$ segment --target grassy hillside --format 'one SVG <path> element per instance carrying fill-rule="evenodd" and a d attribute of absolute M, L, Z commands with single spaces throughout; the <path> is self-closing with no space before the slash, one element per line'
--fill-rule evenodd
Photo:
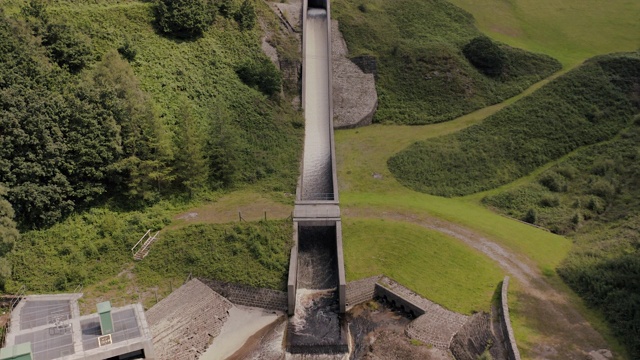
<path fill-rule="evenodd" d="M 220 280 L 285 291 L 288 273 L 289 257 L 293 236 L 293 228 L 290 220 L 289 220 L 216 225 L 194 225 L 175 230 L 164 232 L 161 240 L 154 245 L 153 256 L 148 257 L 136 267 L 135 272 L 141 277 L 152 283 L 161 281 L 165 278 L 183 278 L 190 274 L 194 276 Z"/>
<path fill-rule="evenodd" d="M 451 0 L 451 2 L 472 13 L 480 30 L 498 40 L 513 46 L 549 55 L 561 61 L 564 66 L 570 68 L 593 56 L 620 51 L 633 51 L 640 48 L 640 24 L 637 20 L 640 13 L 640 2 L 631 0 L 614 0 L 605 2 L 597 0 L 566 0 L 561 2 L 552 0 L 516 0 L 512 1 L 494 0 L 477 1 L 473 0 Z"/>
<path fill-rule="evenodd" d="M 348 45 L 351 55 L 372 55 L 377 59 L 378 75 L 376 82 L 379 98 L 379 106 L 374 120 L 382 123 L 423 124 L 446 121 L 486 106 L 494 104 L 519 93 L 535 82 L 560 69 L 560 64 L 549 57 L 530 53 L 503 45 L 498 46 L 504 57 L 504 65 L 499 76 L 488 76 L 472 65 L 463 54 L 462 49 L 473 39 L 481 35 L 474 25 L 470 14 L 443 0 L 420 1 L 416 0 L 355 2 L 342 0 L 332 3 L 333 15 L 340 23 L 340 28 Z"/>
<path fill-rule="evenodd" d="M 637 88 L 640 83 L 640 53 L 628 53 L 595 58 L 579 68 L 557 79 L 530 96 L 495 114 L 482 123 L 445 137 L 416 143 L 389 159 L 388 164 L 391 171 L 403 184 L 417 190 L 443 196 L 464 195 L 493 188 L 515 180 L 547 162 L 557 159 L 581 146 L 597 143 L 611 138 L 630 123 L 632 116 L 640 110 Z"/>
<path fill-rule="evenodd" d="M 582 149 L 563 159 L 528 183 L 484 198 L 483 202 L 501 212 L 571 236 L 577 244 L 557 270 L 567 283 L 591 305 L 601 310 L 619 337 L 624 340 L 633 358 L 640 356 L 640 322 L 635 314 L 640 307 L 640 262 L 640 182 L 640 167 L 638 162 L 640 137 L 640 116 L 636 116 L 635 123 L 613 140 Z"/>
<path fill-rule="evenodd" d="M 90 38 L 95 56 L 99 57 L 110 49 L 118 48 L 127 40 L 138 53 L 131 64 L 141 83 L 142 88 L 151 95 L 159 115 L 170 131 L 175 131 L 183 102 L 192 106 L 197 122 L 202 128 L 209 122 L 220 122 L 222 129 L 226 126 L 236 141 L 234 155 L 235 176 L 240 183 L 267 179 L 265 186 L 269 190 L 294 192 L 297 177 L 298 160 L 301 149 L 301 118 L 285 102 L 281 105 L 269 99 L 258 90 L 244 84 L 236 73 L 236 69 L 249 59 L 264 59 L 260 44 L 261 30 L 241 31 L 233 20 L 218 16 L 212 28 L 201 37 L 194 40 L 181 40 L 160 35 L 153 26 L 153 2 L 124 1 L 116 4 L 108 3 L 89 4 L 82 2 L 60 2 L 51 9 L 52 17 L 61 22 L 71 25 Z M 275 26 L 274 16 L 263 2 L 256 2 L 259 14 L 269 26 Z"/>
<path fill-rule="evenodd" d="M 261 50 L 262 28 L 241 28 L 233 15 L 217 16 L 212 26 L 200 36 L 186 39 L 159 33 L 155 27 L 154 4 L 149 2 L 101 2 L 93 3 L 60 1 L 53 4 L 35 0 L 3 2 L 3 55 L 0 65 L 8 80 L 3 85 L 2 141 L 7 144 L 0 155 L 0 161 L 7 170 L 0 173 L 0 182 L 4 182 L 22 228 L 37 228 L 50 225 L 71 213 L 115 197 L 124 207 L 143 206 L 165 197 L 181 194 L 259 182 L 265 191 L 294 192 L 297 177 L 303 124 L 300 114 L 279 93 L 280 73 Z M 296 39 L 277 32 L 278 22 L 264 2 L 257 2 L 256 13 L 261 16 L 261 24 L 275 34 L 272 38 L 284 56 L 291 56 L 290 48 L 296 48 Z M 42 198 L 39 202 L 50 206 L 37 212 L 30 210 L 42 205 L 24 203 L 35 194 Z M 272 79 L 271 87 L 253 83 L 250 78 Z M 40 137 L 31 133 L 44 128 Z M 34 153 L 33 157 L 22 157 L 24 152 Z M 29 173 L 25 169 L 43 169 Z"/>
<path fill-rule="evenodd" d="M 25 284 L 29 291 L 38 293 L 70 291 L 81 285 L 88 286 L 114 277 L 126 268 L 131 267 L 133 260 L 131 250 L 141 235 L 151 228 L 153 232 L 165 228 L 170 222 L 169 204 L 160 204 L 146 212 L 118 213 L 104 209 L 94 209 L 82 215 L 74 216 L 50 229 L 25 233 L 7 258 L 13 267 L 12 279 L 7 282 L 9 294 Z M 203 277 L 281 290 L 285 288 L 292 234 L 292 223 L 283 220 L 248 223 L 222 224 L 210 225 L 200 224 L 162 232 L 159 239 L 154 245 L 149 256 L 135 265 L 133 272 L 138 278 L 137 283 L 143 287 L 154 287 L 165 279 L 184 279 L 190 274 Z"/>
<path fill-rule="evenodd" d="M 177 212 L 233 189 L 262 194 L 263 198 L 286 204 L 293 200 L 283 194 L 295 192 L 303 134 L 301 114 L 290 105 L 288 94 L 265 95 L 258 86 L 245 84 L 238 75 L 239 69 L 254 64 L 270 64 L 260 46 L 263 30 L 241 28 L 232 16 L 218 15 L 210 28 L 197 38 L 181 39 L 161 34 L 154 27 L 154 3 L 138 1 L 58 1 L 47 3 L 44 13 L 26 16 L 21 11 L 27 1 L 0 0 L 2 35 L 0 65 L 2 71 L 0 133 L 4 145 L 0 154 L 0 182 L 8 181 L 10 195 L 17 188 L 26 188 L 21 194 L 38 194 L 42 198 L 13 196 L 12 200 L 31 200 L 60 212 L 37 214 L 50 222 L 23 221 L 22 227 L 43 229 L 23 232 L 20 240 L 2 262 L 2 276 L 8 276 L 6 290 L 11 293 L 24 284 L 31 292 L 69 291 L 79 284 L 90 285 L 106 280 L 132 265 L 130 248 L 147 229 L 162 230 Z M 282 286 L 282 269 L 269 263 L 260 276 L 238 276 L 239 265 L 223 270 L 216 268 L 207 274 L 277 288 Z M 243 231 L 255 225 L 241 225 L 237 239 L 291 239 L 291 235 L 270 228 L 246 235 Z M 265 3 L 256 1 L 256 11 L 264 28 L 276 30 L 279 24 Z M 276 47 L 285 56 L 292 56 L 291 48 L 297 48 L 296 40 L 274 30 Z M 118 163 L 108 156 L 135 147 L 148 149 L 149 159 L 142 159 L 138 152 Z M 74 202 L 75 198 L 54 198 L 70 188 L 65 176 L 80 183 L 74 194 L 85 202 Z M 170 276 L 186 277 L 188 260 L 176 259 Z M 142 273 L 141 282 L 158 280 L 157 269 L 150 269 Z M 227 173 L 229 178 L 202 179 L 202 171 Z M 21 178 L 29 178 L 27 170 L 35 172 L 30 178 L 42 182 L 27 188 Z M 195 180 L 198 175 L 197 191 L 185 190 L 184 183 Z M 144 200 L 134 203 L 122 195 L 133 193 Z M 75 50 L 82 56 L 82 66 L 72 62 Z M 121 168 L 132 164 L 135 171 L 127 175 Z M 22 214 L 30 209 L 12 204 Z M 132 123 L 135 117 L 144 117 L 144 122 Z M 109 147 L 101 145 L 105 138 L 110 138 Z M 62 33 L 63 42 L 51 38 Z M 134 141 L 153 137 L 153 147 L 150 141 Z M 61 210 L 53 200 L 67 206 Z M 150 137 L 148 124 L 155 124 Z M 241 1 L 230 1 L 232 8 Z M 274 250 L 266 243 L 267 252 Z"/>

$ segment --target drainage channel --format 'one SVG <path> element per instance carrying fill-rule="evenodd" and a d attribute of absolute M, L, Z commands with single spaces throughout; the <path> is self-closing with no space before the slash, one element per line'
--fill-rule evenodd
<path fill-rule="evenodd" d="M 294 246 L 291 253 L 288 287 L 288 306 L 290 318 L 287 326 L 286 347 L 288 352 L 294 354 L 335 354 L 348 352 L 348 326 L 344 316 L 346 304 L 345 279 L 342 244 L 342 236 L 334 147 L 331 71 L 331 28 L 329 0 L 306 0 L 303 5 L 303 55 L 302 98 L 305 120 L 305 139 L 301 173 L 293 216 L 294 236 Z"/>

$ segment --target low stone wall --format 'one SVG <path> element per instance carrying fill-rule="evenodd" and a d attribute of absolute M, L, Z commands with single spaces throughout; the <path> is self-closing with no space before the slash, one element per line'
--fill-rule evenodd
<path fill-rule="evenodd" d="M 223 296 L 231 302 L 237 305 L 243 305 L 287 312 L 287 293 L 279 291 L 236 284 L 227 283 L 215 280 L 199 279 L 217 293 Z"/>
<path fill-rule="evenodd" d="M 375 286 L 377 282 L 381 277 L 381 275 L 371 277 L 367 278 L 350 282 L 346 284 L 346 306 L 350 307 L 369 301 L 373 300 L 375 295 Z"/>
<path fill-rule="evenodd" d="M 503 281 L 502 285 L 501 294 L 501 301 L 499 309 L 500 322 L 502 330 L 505 335 L 505 343 L 504 345 L 507 350 L 509 359 L 512 360 L 519 360 L 521 359 L 519 351 L 516 343 L 515 338 L 511 324 L 508 305 L 507 296 L 509 282 L 509 278 L 510 277 L 506 276 Z"/>

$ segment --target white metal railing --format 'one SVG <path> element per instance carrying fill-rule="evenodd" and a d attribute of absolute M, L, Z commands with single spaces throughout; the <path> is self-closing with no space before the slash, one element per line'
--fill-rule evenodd
<path fill-rule="evenodd" d="M 131 249 L 132 253 L 132 255 L 135 255 L 135 249 L 145 238 L 146 237 L 150 234 L 151 230 L 150 228 L 140 239 Z"/>

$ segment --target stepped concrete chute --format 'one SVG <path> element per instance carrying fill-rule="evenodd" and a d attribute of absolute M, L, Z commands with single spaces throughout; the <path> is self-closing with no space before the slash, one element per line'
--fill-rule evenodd
<path fill-rule="evenodd" d="M 303 48 L 302 101 L 305 119 L 305 139 L 301 173 L 293 216 L 294 236 L 294 245 L 291 252 L 288 286 L 288 312 L 291 316 L 287 330 L 287 351 L 291 353 L 343 353 L 348 351 L 348 326 L 342 314 L 346 311 L 346 288 L 342 244 L 342 237 L 334 144 L 332 92 L 330 4 L 328 0 L 308 0 L 303 3 Z"/>

